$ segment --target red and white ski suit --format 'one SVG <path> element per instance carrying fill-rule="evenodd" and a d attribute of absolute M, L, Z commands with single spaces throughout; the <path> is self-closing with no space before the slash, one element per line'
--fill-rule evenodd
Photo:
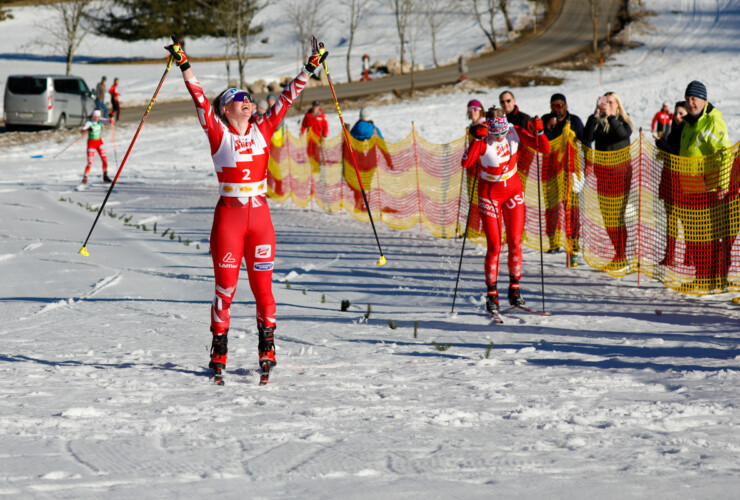
<path fill-rule="evenodd" d="M 522 257 L 522 249 L 521 244 L 525 218 L 525 210 L 522 184 L 518 174 L 517 163 L 520 143 L 530 147 L 536 148 L 538 144 L 540 153 L 550 153 L 550 145 L 543 133 L 539 137 L 539 141 L 527 131 L 511 124 L 508 132 L 503 141 L 498 141 L 491 135 L 481 140 L 474 140 L 464 154 L 462 160 L 462 166 L 467 169 L 478 165 L 478 199 L 479 211 L 487 243 L 487 251 L 484 263 L 486 285 L 490 287 L 497 283 L 502 235 L 502 217 L 506 227 L 506 235 L 509 254 L 508 259 L 509 274 L 517 279 L 521 277 Z"/>
<path fill-rule="evenodd" d="M 262 116 L 253 115 L 245 135 L 241 135 L 232 127 L 223 123 L 216 116 L 197 79 L 186 80 L 186 86 L 194 101 L 200 122 L 208 137 L 212 156 L 219 183 L 220 198 L 215 209 L 210 241 L 215 279 L 215 293 L 211 309 L 211 325 L 214 335 L 223 334 L 230 325 L 230 306 L 236 290 L 241 262 L 245 258 L 250 286 L 256 303 L 257 322 L 260 327 L 275 327 L 276 307 L 272 291 L 272 276 L 275 252 L 275 233 L 266 199 L 267 185 L 266 176 L 272 135 L 285 116 L 289 107 L 307 84 L 309 73 L 303 71 L 287 86 L 271 109 Z"/>
<path fill-rule="evenodd" d="M 81 131 L 88 131 L 87 152 L 87 164 L 84 173 L 84 177 L 88 176 L 93 164 L 96 150 L 99 154 L 102 162 L 102 172 L 107 175 L 107 153 L 102 140 L 102 132 L 103 124 L 110 124 L 110 119 L 100 118 L 96 121 L 88 120 L 83 127 Z"/>

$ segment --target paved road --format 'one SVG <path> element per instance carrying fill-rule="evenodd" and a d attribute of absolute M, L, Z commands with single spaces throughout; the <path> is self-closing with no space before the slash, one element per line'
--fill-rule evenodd
<path fill-rule="evenodd" d="M 550 25 L 540 34 L 486 57 L 469 61 L 467 74 L 468 78 L 485 78 L 520 71 L 527 68 L 563 59 L 591 47 L 593 26 L 590 14 L 589 0 L 563 0 L 560 12 Z M 396 90 L 403 91 L 411 88 L 411 75 L 402 75 L 383 78 L 366 82 L 357 82 L 334 85 L 339 100 L 386 93 Z M 454 83 L 460 77 L 457 64 L 416 73 L 415 78 L 416 88 L 425 88 Z M 193 103 L 189 99 L 181 102 L 156 103 L 146 121 L 159 122 L 187 114 L 194 114 Z M 614 26 L 622 0 L 598 0 L 600 4 L 599 35 L 602 40 L 607 34 L 607 25 Z M 308 104 L 314 99 L 333 101 L 328 87 L 313 87 L 303 91 L 303 101 Z M 144 107 L 127 108 L 122 122 L 139 121 L 145 111 Z M 333 106 L 324 106 L 329 113 L 333 110 Z"/>

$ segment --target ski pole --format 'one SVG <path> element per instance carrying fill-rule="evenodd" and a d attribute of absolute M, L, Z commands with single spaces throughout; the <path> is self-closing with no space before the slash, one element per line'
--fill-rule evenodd
<path fill-rule="evenodd" d="M 68 149 L 77 142 L 83 137 L 84 137 L 85 133 L 84 132 L 71 143 L 56 154 L 52 156 L 52 160 L 53 159 L 60 155 Z"/>
<path fill-rule="evenodd" d="M 536 159 L 537 175 L 538 212 L 539 235 L 540 243 L 540 259 L 542 300 L 542 309 L 545 313 L 545 301 L 543 259 L 542 225 L 541 195 L 540 190 L 541 183 L 539 153 L 539 135 L 535 130 L 536 146 L 535 155 Z"/>
<path fill-rule="evenodd" d="M 114 154 L 116 166 L 118 166 L 117 154 L 117 150 L 115 136 L 115 131 L 114 120 L 115 119 L 111 118 L 111 129 Z"/>
<path fill-rule="evenodd" d="M 369 217 L 379 251 L 380 257 L 376 264 L 382 267 L 386 262 L 374 223 L 372 214 L 361 178 L 347 129 L 344 123 L 341 111 L 331 78 L 326 60 L 323 61 L 323 66 L 334 100 L 345 137 L 350 151 L 353 164 L 355 170 L 362 195 Z M 318 44 L 319 53 L 323 54 L 325 50 L 324 43 Z M 316 39 L 312 36 L 312 45 L 316 46 Z"/>
<path fill-rule="evenodd" d="M 85 256 L 89 256 L 86 246 L 91 235 L 98 221 L 106 203 L 117 181 L 142 127 L 154 103 L 158 93 L 173 63 L 173 57 L 169 56 L 167 63 L 166 68 L 150 102 L 143 116 L 135 134 L 130 144 L 121 164 L 118 168 L 116 175 L 112 182 L 100 207 L 90 230 L 81 249 L 77 252 Z"/>
<path fill-rule="evenodd" d="M 460 256 L 453 298 L 452 307 L 450 314 L 453 314 L 455 305 L 462 263 L 464 252 L 464 250 L 468 232 L 470 219 L 470 214 L 472 210 L 473 202 L 478 174 L 478 170 L 480 163 L 479 161 L 476 165 L 475 174 L 472 187 L 470 198 L 469 208 L 466 220 L 466 224 L 462 244 L 461 254 Z"/>

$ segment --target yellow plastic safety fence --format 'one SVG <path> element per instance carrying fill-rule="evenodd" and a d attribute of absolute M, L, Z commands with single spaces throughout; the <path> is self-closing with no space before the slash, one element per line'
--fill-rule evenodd
<path fill-rule="evenodd" d="M 601 152 L 587 148 L 567 126 L 561 136 L 551 141 L 551 154 L 537 156 L 530 148 L 521 148 L 517 166 L 523 183 L 526 214 L 523 241 L 529 247 L 551 252 L 563 247 L 568 253 L 581 253 L 588 264 L 617 277 L 640 271 L 679 292 L 701 294 L 740 290 L 740 241 L 736 242 L 740 227 L 740 144 L 710 157 L 681 158 L 659 151 L 642 132 L 629 147 L 619 151 Z M 399 143 L 389 143 L 376 136 L 366 141 L 345 140 L 343 134 L 323 140 L 310 133 L 298 139 L 287 131 L 272 146 L 268 179 L 270 196 L 278 202 L 290 200 L 301 208 L 316 205 L 329 213 L 346 212 L 360 221 L 370 222 L 348 147 L 353 147 L 360 176 L 374 220 L 396 229 L 426 229 L 439 238 L 461 237 L 470 210 L 469 239 L 477 243 L 485 242 L 477 206 L 477 193 L 472 192 L 472 171 L 466 173 L 459 164 L 467 143 L 466 136 L 445 144 L 428 143 L 413 132 Z"/>

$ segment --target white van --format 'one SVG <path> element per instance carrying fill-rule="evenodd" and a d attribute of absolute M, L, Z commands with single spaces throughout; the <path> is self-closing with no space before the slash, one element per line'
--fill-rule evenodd
<path fill-rule="evenodd" d="M 5 89 L 3 116 L 7 132 L 21 128 L 60 128 L 82 126 L 95 108 L 93 93 L 82 78 L 68 75 L 9 75 Z"/>

